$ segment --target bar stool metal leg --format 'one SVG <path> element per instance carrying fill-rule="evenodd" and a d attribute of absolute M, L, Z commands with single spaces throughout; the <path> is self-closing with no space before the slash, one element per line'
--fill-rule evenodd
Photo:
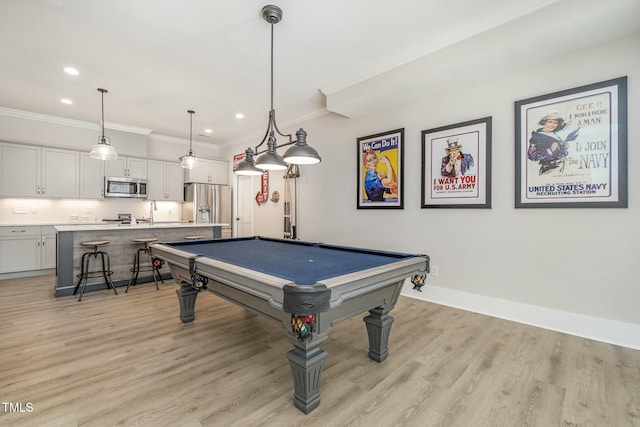
<path fill-rule="evenodd" d="M 84 242 L 80 245 L 87 247 L 92 247 L 92 251 L 83 253 L 81 260 L 80 272 L 77 276 L 79 280 L 74 290 L 73 295 L 76 295 L 79 289 L 80 293 L 78 301 L 81 301 L 88 284 L 88 279 L 91 278 L 103 277 L 105 281 L 106 287 L 114 290 L 115 295 L 117 295 L 117 291 L 111 277 L 113 273 L 110 268 L 110 261 L 109 254 L 104 251 L 98 251 L 98 247 L 101 245 L 108 244 L 110 241 L 92 241 L 90 242 Z M 99 254 L 102 268 L 101 270 L 90 271 L 90 263 L 92 256 L 97 262 L 98 258 Z"/>
<path fill-rule="evenodd" d="M 139 260 L 140 256 L 140 251 L 144 250 L 143 247 L 142 249 L 138 249 L 138 250 L 134 256 L 133 268 L 131 269 L 132 275 L 128 284 L 125 290 L 125 293 L 127 293 L 129 288 L 131 285 L 136 283 L 137 281 L 138 275 L 140 268 L 140 264 Z"/>
<path fill-rule="evenodd" d="M 157 290 L 159 290 L 158 279 L 159 279 L 164 283 L 161 275 L 159 269 L 161 266 L 154 265 L 154 260 L 149 243 L 157 240 L 157 238 L 135 238 L 133 243 L 144 243 L 144 247 L 138 249 L 134 257 L 133 267 L 130 270 L 132 274 L 129 282 L 124 293 L 127 293 L 130 286 L 136 285 L 140 271 L 150 271 Z M 141 265 L 141 257 L 142 255 L 149 257 L 150 263 L 149 265 Z"/>
<path fill-rule="evenodd" d="M 105 282 L 108 288 L 114 289 L 115 296 L 117 294 L 116 288 L 111 279 L 110 260 L 108 253 L 104 252 L 105 251 L 100 251 L 102 262 L 102 271 Z M 106 259 L 106 270 L 105 267 L 105 257 Z"/>

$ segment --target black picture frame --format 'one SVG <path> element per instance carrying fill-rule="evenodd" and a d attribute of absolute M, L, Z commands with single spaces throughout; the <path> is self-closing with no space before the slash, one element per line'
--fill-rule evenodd
<path fill-rule="evenodd" d="M 627 162 L 627 76 L 529 98 L 515 102 L 515 208 L 626 208 L 628 203 Z"/>
<path fill-rule="evenodd" d="M 422 208 L 472 208 L 491 209 L 492 117 L 486 117 L 421 131 L 422 155 Z"/>
<path fill-rule="evenodd" d="M 403 209 L 404 195 L 404 128 L 393 130 L 357 138 L 357 209 Z"/>

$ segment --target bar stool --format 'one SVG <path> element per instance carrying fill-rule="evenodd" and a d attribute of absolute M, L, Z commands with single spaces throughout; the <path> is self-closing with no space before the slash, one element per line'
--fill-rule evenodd
<path fill-rule="evenodd" d="M 204 239 L 205 236 L 203 235 L 188 235 L 183 237 L 185 238 L 183 239 L 188 240 L 197 240 Z"/>
<path fill-rule="evenodd" d="M 133 267 L 129 270 L 133 273 L 124 293 L 127 293 L 130 286 L 136 284 L 139 272 L 143 271 L 151 271 L 157 290 L 159 290 L 157 279 L 158 277 L 164 284 L 164 282 L 159 271 L 163 263 L 159 258 L 157 261 L 152 257 L 152 252 L 149 243 L 158 241 L 158 237 L 138 237 L 131 240 L 136 244 L 142 243 L 145 245 L 137 251 L 134 257 Z M 140 254 L 148 255 L 151 259 L 150 264 L 140 266 Z"/>
<path fill-rule="evenodd" d="M 83 253 L 81 260 L 81 272 L 77 276 L 79 279 L 73 293 L 75 296 L 80 286 L 80 295 L 78 301 L 81 301 L 84 292 L 89 278 L 104 277 L 107 287 L 113 289 L 117 296 L 117 292 L 111 278 L 113 272 L 110 268 L 110 261 L 109 254 L 104 251 L 98 251 L 98 247 L 106 245 L 111 242 L 108 240 L 83 241 L 79 244 L 84 247 L 92 247 L 92 251 Z M 97 260 L 99 254 L 101 256 L 102 266 L 101 270 L 90 271 L 89 266 L 90 260 L 92 256 Z"/>

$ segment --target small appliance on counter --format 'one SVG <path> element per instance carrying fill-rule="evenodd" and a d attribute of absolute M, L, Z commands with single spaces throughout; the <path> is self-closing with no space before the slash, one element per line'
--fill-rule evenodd
<path fill-rule="evenodd" d="M 110 219 L 106 218 L 101 221 L 109 223 L 127 224 L 131 224 L 132 216 L 130 213 L 125 213 L 123 214 L 118 214 L 118 218 L 116 219 Z"/>

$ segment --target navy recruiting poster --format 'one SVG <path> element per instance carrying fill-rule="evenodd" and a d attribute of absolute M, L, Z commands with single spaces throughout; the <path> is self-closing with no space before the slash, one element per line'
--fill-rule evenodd
<path fill-rule="evenodd" d="M 517 138 L 519 157 L 516 161 L 519 166 L 519 193 L 516 206 L 543 204 L 553 207 L 570 207 L 574 203 L 580 203 L 580 208 L 590 203 L 619 202 L 619 133 L 619 85 L 613 84 L 608 86 L 598 87 L 591 86 L 563 92 L 562 96 L 549 97 L 530 102 L 522 101 L 516 104 L 516 113 L 520 120 Z"/>

